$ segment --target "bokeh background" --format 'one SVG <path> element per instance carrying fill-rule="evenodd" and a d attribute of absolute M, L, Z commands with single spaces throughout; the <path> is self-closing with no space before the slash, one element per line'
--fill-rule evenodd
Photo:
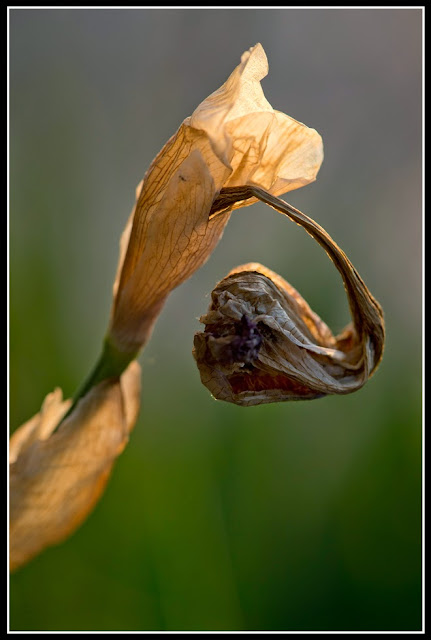
<path fill-rule="evenodd" d="M 235 213 L 209 263 L 170 296 L 143 356 L 142 412 L 129 444 L 115 468 L 104 497 L 82 527 L 62 545 L 47 550 L 10 578 L 10 626 L 11 630 L 417 630 L 421 628 L 421 272 L 422 12 L 417 9 L 306 10 L 264 9 L 10 10 L 10 16 L 10 421 L 12 430 L 38 411 L 45 395 L 59 385 L 69 397 L 95 362 L 107 324 L 120 235 L 134 201 L 134 190 L 156 153 L 201 100 L 223 83 L 246 49 L 261 41 L 269 58 L 270 72 L 262 86 L 272 106 L 319 130 L 325 143 L 325 159 L 316 183 L 288 194 L 287 200 L 322 224 L 349 256 L 386 312 L 387 344 L 381 368 L 362 390 L 349 396 L 244 409 L 215 401 L 201 384 L 191 353 L 193 336 L 206 309 L 211 289 L 234 265 L 258 260 L 289 280 L 336 332 L 350 320 L 341 279 L 328 258 L 304 231 L 260 203 Z"/>

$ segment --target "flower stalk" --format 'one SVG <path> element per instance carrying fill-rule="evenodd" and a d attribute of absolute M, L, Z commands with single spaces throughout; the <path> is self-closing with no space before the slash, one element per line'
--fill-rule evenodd
<path fill-rule="evenodd" d="M 88 376 L 83 382 L 74 395 L 71 406 L 55 429 L 58 429 L 60 425 L 75 409 L 79 401 L 86 396 L 89 391 L 94 387 L 105 380 L 112 379 L 119 379 L 132 361 L 135 360 L 139 353 L 138 351 L 132 352 L 123 352 L 116 348 L 108 336 L 104 338 L 102 351 L 95 365 Z"/>

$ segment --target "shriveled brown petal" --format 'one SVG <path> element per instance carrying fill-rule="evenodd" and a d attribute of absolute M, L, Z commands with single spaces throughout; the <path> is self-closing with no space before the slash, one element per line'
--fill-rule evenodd
<path fill-rule="evenodd" d="M 134 360 L 119 380 L 108 380 L 94 387 L 78 404 L 76 408 L 54 432 L 58 422 L 68 409 L 71 401 L 63 401 L 60 389 L 47 396 L 40 412 L 13 434 L 10 441 L 10 569 L 16 569 L 47 547 L 60 542 L 71 534 L 86 518 L 103 492 L 115 460 L 125 447 L 138 415 L 140 398 L 140 365 Z"/>
<path fill-rule="evenodd" d="M 169 292 L 184 281 L 206 261 L 218 242 L 229 219 L 228 215 L 207 221 L 222 188 L 246 184 L 257 185 L 277 194 L 301 187 L 315 179 L 323 158 L 322 139 L 316 131 L 273 109 L 264 96 L 260 81 L 268 72 L 266 56 L 261 45 L 256 45 L 242 56 L 241 62 L 221 88 L 203 101 L 162 149 L 151 165 L 137 194 L 137 202 L 122 237 L 119 264 L 114 286 L 114 297 L 108 336 L 120 351 L 136 351 L 148 340 L 153 324 Z M 231 209 L 250 204 L 257 198 L 251 197 L 246 201 L 233 203 Z"/>
<path fill-rule="evenodd" d="M 270 402 L 315 398 L 331 394 L 347 394 L 361 388 L 376 369 L 382 357 L 385 331 L 382 310 L 346 256 L 323 229 L 308 217 L 284 202 L 257 189 L 253 194 L 302 225 L 325 249 L 342 276 L 346 288 L 353 321 L 336 337 L 294 288 L 277 274 L 257 263 L 252 263 L 236 268 L 215 287 L 209 311 L 201 319 L 206 331 L 195 334 L 193 354 L 197 362 L 202 382 L 216 398 L 246 406 Z M 244 197 L 240 189 L 237 197 Z"/>

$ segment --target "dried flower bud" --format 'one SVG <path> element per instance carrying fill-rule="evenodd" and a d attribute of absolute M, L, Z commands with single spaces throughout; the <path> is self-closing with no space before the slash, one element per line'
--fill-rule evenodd
<path fill-rule="evenodd" d="M 199 369 L 202 382 L 216 398 L 244 406 L 280 401 L 318 398 L 330 394 L 347 394 L 361 388 L 375 370 L 382 357 L 384 340 L 384 324 L 382 311 L 345 255 L 322 228 L 305 215 L 278 199 L 254 189 L 255 195 L 303 226 L 325 249 L 342 275 L 348 295 L 353 321 L 340 335 L 334 336 L 325 323 L 312 311 L 307 303 L 293 287 L 277 274 L 257 263 L 246 264 L 233 270 L 213 290 L 209 311 L 200 319 L 206 330 L 195 335 L 193 353 Z M 229 196 L 235 198 L 233 189 Z M 244 195 L 238 192 L 237 197 Z"/>
<path fill-rule="evenodd" d="M 46 397 L 40 412 L 14 432 L 10 440 L 10 565 L 11 570 L 18 568 L 48 546 L 61 542 L 73 532 L 86 518 L 102 494 L 115 461 L 126 445 L 138 415 L 140 392 L 140 366 L 136 361 L 131 363 L 120 379 L 107 380 L 92 388 L 90 392 L 80 400 L 76 407 L 55 432 L 56 426 L 69 407 L 72 401 L 62 401 L 61 389 L 57 389 Z"/>
<path fill-rule="evenodd" d="M 190 277 L 208 258 L 218 242 L 229 219 L 229 210 L 256 202 L 255 196 L 228 204 L 218 198 L 222 189 L 246 185 L 257 185 L 276 195 L 304 186 L 315 179 L 323 158 L 322 139 L 316 131 L 273 109 L 263 94 L 260 81 L 268 72 L 267 58 L 261 44 L 243 53 L 240 63 L 221 87 L 202 102 L 160 151 L 137 190 L 136 204 L 122 237 L 108 338 L 118 351 L 136 353 L 147 341 L 156 318 L 169 292 Z M 226 213 L 222 216 L 210 216 L 222 210 Z"/>

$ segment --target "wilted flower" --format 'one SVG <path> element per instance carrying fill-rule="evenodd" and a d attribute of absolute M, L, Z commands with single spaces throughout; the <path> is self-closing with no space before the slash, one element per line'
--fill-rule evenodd
<path fill-rule="evenodd" d="M 284 114 L 273 109 L 264 96 L 260 81 L 268 72 L 267 60 L 262 46 L 258 44 L 242 55 L 241 62 L 221 88 L 205 99 L 185 121 L 156 157 L 138 189 L 136 204 L 122 237 L 108 340 L 121 353 L 136 353 L 147 340 L 155 320 L 169 292 L 187 279 L 206 261 L 220 238 L 229 217 L 229 213 L 209 219 L 210 215 L 223 207 L 222 189 L 244 185 L 258 186 L 276 195 L 301 187 L 314 180 L 323 159 L 322 141 L 318 133 Z M 252 196 L 246 201 L 233 203 L 225 210 L 256 202 Z"/>
<path fill-rule="evenodd" d="M 215 398 L 245 406 L 289 400 L 312 399 L 331 394 L 347 394 L 362 387 L 375 370 L 382 357 L 385 331 L 382 310 L 346 256 L 325 231 L 311 219 L 284 202 L 256 189 L 246 189 L 302 226 L 324 247 L 342 276 L 348 297 L 353 321 L 339 336 L 334 336 L 327 326 L 294 288 L 276 273 L 257 263 L 246 264 L 231 271 L 213 290 L 209 310 L 201 319 L 206 331 L 195 334 L 193 351 L 203 383 L 211 392 Z M 231 198 L 241 197 L 241 193 L 232 190 Z"/>
<path fill-rule="evenodd" d="M 140 366 L 136 361 L 131 363 L 120 379 L 107 380 L 94 387 L 77 405 L 71 415 L 65 419 L 58 430 L 54 431 L 59 421 L 70 406 L 71 400 L 63 401 L 61 390 L 57 389 L 45 398 L 41 411 L 14 432 L 10 440 L 10 570 L 17 568 L 48 546 L 58 543 L 71 534 L 89 514 L 103 491 L 117 456 L 123 451 L 138 415 L 140 399 Z"/>
<path fill-rule="evenodd" d="M 268 73 L 267 58 L 260 43 L 243 54 L 241 62 L 221 88 L 204 100 L 160 151 L 136 191 L 136 203 L 121 239 L 119 264 L 114 284 L 110 321 L 101 358 L 72 403 L 62 401 L 60 389 L 46 397 L 41 412 L 16 431 L 10 440 L 10 535 L 11 569 L 19 566 L 46 547 L 64 539 L 84 520 L 102 493 L 114 462 L 125 446 L 138 413 L 140 372 L 137 362 L 130 363 L 149 339 L 151 330 L 168 294 L 196 271 L 206 261 L 222 235 L 232 210 L 261 200 L 288 215 L 308 230 L 330 255 L 343 277 L 353 315 L 353 326 L 336 338 L 293 288 L 275 274 L 259 265 L 247 265 L 232 273 L 213 291 L 213 304 L 204 320 L 207 330 L 195 337 L 195 354 L 203 381 L 216 397 L 242 404 L 317 396 L 327 393 L 346 393 L 362 385 L 380 361 L 385 333 L 380 309 L 341 250 L 318 225 L 275 197 L 314 181 L 324 156 L 320 134 L 286 115 L 274 110 L 265 98 L 259 81 Z"/>

